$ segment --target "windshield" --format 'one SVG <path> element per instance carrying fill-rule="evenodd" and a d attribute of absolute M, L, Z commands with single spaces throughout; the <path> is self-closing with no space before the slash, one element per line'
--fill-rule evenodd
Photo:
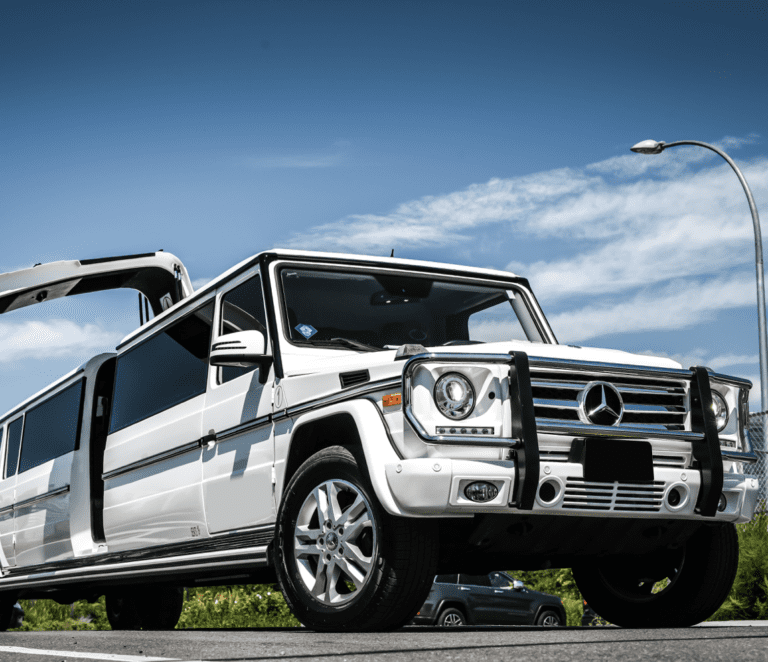
<path fill-rule="evenodd" d="M 420 344 L 426 346 L 455 345 L 502 341 L 511 339 L 541 341 L 539 334 L 524 303 L 522 293 L 513 286 L 480 286 L 434 278 L 285 267 L 280 272 L 289 340 L 297 344 L 319 345 L 366 350 L 398 347 L 404 344 Z"/>

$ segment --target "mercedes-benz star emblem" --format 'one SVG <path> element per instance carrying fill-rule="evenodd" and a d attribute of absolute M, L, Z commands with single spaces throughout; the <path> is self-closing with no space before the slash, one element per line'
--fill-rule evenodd
<path fill-rule="evenodd" d="M 580 420 L 584 423 L 605 426 L 615 426 L 619 424 L 625 411 L 621 396 L 616 388 L 611 383 L 595 381 L 587 384 L 579 394 L 578 399 L 579 406 L 578 413 Z"/>

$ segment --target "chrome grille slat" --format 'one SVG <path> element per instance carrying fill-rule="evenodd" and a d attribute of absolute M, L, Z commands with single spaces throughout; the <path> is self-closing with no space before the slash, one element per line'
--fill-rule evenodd
<path fill-rule="evenodd" d="M 543 423 L 543 419 L 580 422 L 578 398 L 588 383 L 596 381 L 609 383 L 620 393 L 625 410 L 616 432 L 623 428 L 635 427 L 663 431 L 685 431 L 689 407 L 686 393 L 687 383 L 683 378 L 673 379 L 665 375 L 654 374 L 654 370 L 639 369 L 637 375 L 617 374 L 612 376 L 593 369 L 593 365 L 584 365 L 580 371 L 575 365 L 570 370 L 554 370 L 532 365 L 531 370 L 535 416 Z"/>
<path fill-rule="evenodd" d="M 562 509 L 618 511 L 631 511 L 657 512 L 661 508 L 664 489 L 664 481 L 658 481 L 648 484 L 610 483 L 588 482 L 582 478 L 567 477 Z"/>

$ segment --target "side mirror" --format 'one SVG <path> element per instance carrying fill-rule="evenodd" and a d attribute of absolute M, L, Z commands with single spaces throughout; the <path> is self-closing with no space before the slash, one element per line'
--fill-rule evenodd
<path fill-rule="evenodd" d="M 271 363 L 272 357 L 266 355 L 266 339 L 264 334 L 257 330 L 247 330 L 222 336 L 213 343 L 209 360 L 210 365 L 215 366 L 249 367 L 253 365 L 265 366 Z"/>
<path fill-rule="evenodd" d="M 522 581 L 518 580 L 514 580 L 513 583 L 513 590 L 516 591 L 522 591 L 524 588 L 524 584 Z"/>

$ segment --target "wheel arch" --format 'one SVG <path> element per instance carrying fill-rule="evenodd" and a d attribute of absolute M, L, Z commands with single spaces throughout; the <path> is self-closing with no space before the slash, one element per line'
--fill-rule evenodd
<path fill-rule="evenodd" d="M 533 624 L 536 624 L 542 612 L 547 611 L 553 611 L 557 613 L 560 617 L 564 626 L 567 625 L 567 616 L 565 609 L 563 605 L 547 604 L 540 604 L 537 609 L 533 619 Z"/>
<path fill-rule="evenodd" d="M 474 624 L 474 620 L 471 616 L 471 612 L 464 603 L 458 600 L 449 598 L 443 600 L 435 611 L 435 616 L 434 623 L 437 624 L 439 617 L 444 610 L 452 608 L 461 612 L 464 617 L 467 624 Z"/>
<path fill-rule="evenodd" d="M 306 459 L 326 447 L 338 445 L 362 450 L 369 478 L 379 501 L 388 513 L 394 515 L 403 515 L 393 496 L 385 475 L 385 464 L 398 461 L 399 457 L 395 451 L 383 417 L 373 402 L 363 399 L 359 399 L 336 404 L 300 415 L 295 419 L 290 435 L 282 479 L 278 492 L 280 499 L 291 478 Z"/>

